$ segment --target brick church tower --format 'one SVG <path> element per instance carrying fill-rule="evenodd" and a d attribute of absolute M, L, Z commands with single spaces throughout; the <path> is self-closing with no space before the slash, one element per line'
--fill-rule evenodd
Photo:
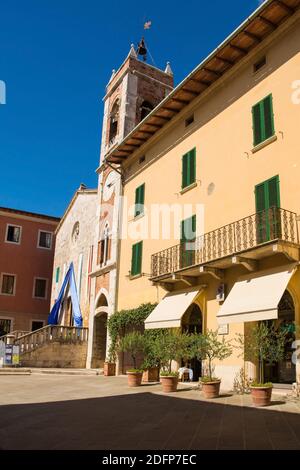
<path fill-rule="evenodd" d="M 112 148 L 123 140 L 129 132 L 145 118 L 147 114 L 159 104 L 170 92 L 173 88 L 173 74 L 168 62 L 165 71 L 163 71 L 145 62 L 145 58 L 140 60 L 141 49 L 135 50 L 133 44 L 124 62 L 117 71 L 113 70 L 112 75 L 106 88 L 106 93 L 104 97 L 104 111 L 100 157 L 98 193 L 99 203 L 97 217 L 96 240 L 97 252 L 94 257 L 91 279 L 91 290 L 92 294 L 89 324 L 89 341 L 87 367 L 96 368 L 103 367 L 109 345 L 106 327 L 107 318 L 115 311 L 118 276 L 117 270 L 118 262 L 119 198 L 122 192 L 122 183 L 120 173 L 117 168 L 113 168 L 105 162 L 105 156 Z M 144 45 L 143 40 L 140 44 Z"/>

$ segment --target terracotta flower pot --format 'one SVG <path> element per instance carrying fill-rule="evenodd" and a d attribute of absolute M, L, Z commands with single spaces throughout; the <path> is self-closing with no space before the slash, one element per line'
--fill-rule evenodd
<path fill-rule="evenodd" d="M 254 405 L 259 407 L 262 406 L 267 406 L 271 404 L 272 389 L 271 385 L 267 387 L 250 387 L 251 393 L 252 398 Z"/>
<path fill-rule="evenodd" d="M 168 393 L 175 392 L 177 391 L 178 377 L 176 376 L 161 376 L 161 380 L 163 391 L 163 392 Z"/>
<path fill-rule="evenodd" d="M 154 367 L 148 369 L 143 372 L 143 379 L 141 379 L 145 382 L 158 382 L 159 380 L 159 371 L 158 367 Z"/>
<path fill-rule="evenodd" d="M 114 363 L 104 362 L 104 376 L 112 376 L 116 375 L 116 364 Z"/>
<path fill-rule="evenodd" d="M 143 372 L 135 372 L 127 371 L 128 381 L 129 388 L 130 387 L 134 387 L 141 386 Z"/>
<path fill-rule="evenodd" d="M 205 398 L 210 399 L 219 397 L 220 387 L 221 381 L 219 380 L 215 380 L 217 381 L 207 382 L 201 382 L 202 384 L 202 390 L 205 397 Z"/>

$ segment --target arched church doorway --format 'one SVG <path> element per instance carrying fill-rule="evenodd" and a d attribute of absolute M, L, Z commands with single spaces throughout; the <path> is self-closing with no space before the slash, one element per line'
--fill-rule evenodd
<path fill-rule="evenodd" d="M 296 366 L 292 361 L 293 350 L 292 345 L 296 338 L 295 333 L 295 307 L 293 299 L 288 290 L 286 290 L 283 295 L 279 303 L 278 310 L 278 320 L 276 320 L 277 327 L 284 328 L 287 332 L 287 334 L 285 343 L 284 358 L 280 361 L 273 364 L 265 364 L 265 372 L 266 380 L 275 383 L 291 384 L 296 381 Z"/>
<path fill-rule="evenodd" d="M 103 367 L 106 355 L 107 337 L 107 333 L 108 303 L 105 295 L 101 294 L 97 302 L 96 307 L 94 319 L 93 332 L 93 340 L 92 355 L 91 368 L 101 368 Z"/>
<path fill-rule="evenodd" d="M 200 308 L 197 304 L 193 303 L 187 310 L 182 318 L 182 331 L 191 334 L 195 333 L 201 335 L 203 327 L 202 312 Z M 198 381 L 201 376 L 202 370 L 202 363 L 196 358 L 192 358 L 189 365 L 193 372 L 193 380 Z M 181 366 L 186 366 L 183 362 Z"/>

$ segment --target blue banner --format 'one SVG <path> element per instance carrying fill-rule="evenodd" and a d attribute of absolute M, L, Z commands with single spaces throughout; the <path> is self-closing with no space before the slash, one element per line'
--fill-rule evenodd
<path fill-rule="evenodd" d="M 74 326 L 78 327 L 82 327 L 82 318 L 78 296 L 74 272 L 74 267 L 72 262 L 67 272 L 57 299 L 48 317 L 48 324 L 53 325 L 57 325 L 58 323 L 59 315 L 62 304 L 67 286 L 69 286 L 70 290 L 71 299 L 72 307 L 72 313 L 74 321 Z"/>

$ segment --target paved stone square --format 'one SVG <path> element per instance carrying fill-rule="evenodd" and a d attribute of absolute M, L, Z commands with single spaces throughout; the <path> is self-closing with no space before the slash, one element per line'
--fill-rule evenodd
<path fill-rule="evenodd" d="M 274 393 L 272 406 L 262 409 L 253 408 L 250 397 L 225 394 L 219 398 L 211 401 L 203 399 L 200 391 L 190 384 L 179 384 L 179 392 L 167 395 L 163 394 L 159 384 L 146 384 L 139 388 L 128 389 L 126 377 L 51 375 L 33 374 L 26 376 L 0 376 L 0 449 L 147 449 L 168 449 L 172 450 L 189 449 L 300 449 L 300 402 L 295 400 L 282 401 L 285 397 Z"/>

